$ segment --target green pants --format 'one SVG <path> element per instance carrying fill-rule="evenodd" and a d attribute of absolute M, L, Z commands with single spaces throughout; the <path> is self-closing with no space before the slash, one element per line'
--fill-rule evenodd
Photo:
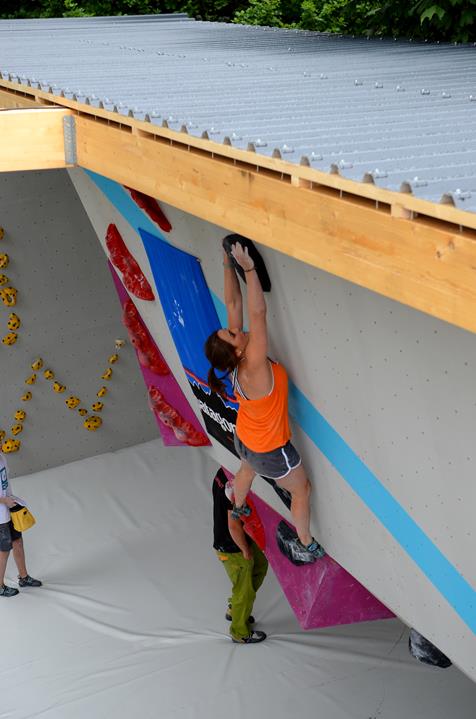
<path fill-rule="evenodd" d="M 231 607 L 232 623 L 229 631 L 234 638 L 241 639 L 250 635 L 251 631 L 248 619 L 252 610 L 257 591 L 261 585 L 267 573 L 268 565 L 266 557 L 255 543 L 251 542 L 250 547 L 252 554 L 252 559 L 246 561 L 241 552 L 233 553 L 216 552 L 218 557 L 222 563 L 232 583 L 232 595 L 228 600 Z"/>

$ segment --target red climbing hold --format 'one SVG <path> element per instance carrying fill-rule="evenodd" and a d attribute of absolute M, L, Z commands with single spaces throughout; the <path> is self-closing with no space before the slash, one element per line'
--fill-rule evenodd
<path fill-rule="evenodd" d="M 173 227 L 158 204 L 157 200 L 141 192 L 128 187 L 125 188 L 130 192 L 132 198 L 140 208 L 144 210 L 149 217 L 154 222 L 165 232 L 170 232 Z"/>
<path fill-rule="evenodd" d="M 244 525 L 244 530 L 258 546 L 264 552 L 266 545 L 265 530 L 255 506 L 249 494 L 246 496 L 246 503 L 252 510 L 250 516 L 242 516 L 241 519 Z"/>
<path fill-rule="evenodd" d="M 137 262 L 125 245 L 124 241 L 115 224 L 111 223 L 108 227 L 106 235 L 106 244 L 112 264 L 122 273 L 124 285 L 129 292 L 140 299 L 147 300 L 155 300 L 154 294 L 150 285 Z"/>
<path fill-rule="evenodd" d="M 145 326 L 139 313 L 132 300 L 129 299 L 124 305 L 123 312 L 123 323 L 128 331 L 130 340 L 137 352 L 138 359 L 142 367 L 145 367 L 154 373 L 160 375 L 166 375 L 170 374 L 170 370 L 151 337 Z"/>
<path fill-rule="evenodd" d="M 177 439 L 185 444 L 192 446 L 201 446 L 208 445 L 209 441 L 205 434 L 195 429 L 190 422 L 186 421 L 165 399 L 163 395 L 157 387 L 150 385 L 149 390 L 150 407 L 156 415 L 164 424 L 172 429 Z"/>

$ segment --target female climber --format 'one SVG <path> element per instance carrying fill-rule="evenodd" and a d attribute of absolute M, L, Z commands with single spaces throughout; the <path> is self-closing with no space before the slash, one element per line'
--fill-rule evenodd
<path fill-rule="evenodd" d="M 223 377 L 217 377 L 215 369 L 230 374 L 234 392 L 239 406 L 235 434 L 235 448 L 241 460 L 241 466 L 234 479 L 234 517 L 249 516 L 250 510 L 245 501 L 256 473 L 274 480 L 291 494 L 291 514 L 299 537 L 300 549 L 318 559 L 326 553 L 310 532 L 310 508 L 309 503 L 311 487 L 297 451 L 290 441 L 291 434 L 288 413 L 288 381 L 285 367 L 268 358 L 268 343 L 265 299 L 255 267 L 246 247 L 237 242 L 231 249 L 233 257 L 246 274 L 249 332 L 243 332 L 243 303 L 240 285 L 232 260 L 224 253 L 224 293 L 228 319 L 228 329 L 220 329 L 212 333 L 205 343 L 205 353 L 211 365 L 208 378 L 211 389 L 221 394 L 225 392 Z"/>

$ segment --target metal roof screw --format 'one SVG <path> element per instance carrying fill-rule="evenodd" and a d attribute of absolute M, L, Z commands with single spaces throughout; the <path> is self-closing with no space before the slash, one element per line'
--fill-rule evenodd
<path fill-rule="evenodd" d="M 185 124 L 185 127 L 189 129 L 197 127 L 197 126 L 192 120 L 188 120 Z"/>
<path fill-rule="evenodd" d="M 323 80 L 328 79 L 328 77 L 325 73 L 321 73 L 319 78 Z"/>
<path fill-rule="evenodd" d="M 342 159 L 338 163 L 338 167 L 341 169 L 350 169 L 353 167 L 353 163 Z"/>
<path fill-rule="evenodd" d="M 263 140 L 260 138 L 259 138 L 254 141 L 254 146 L 257 147 L 265 147 L 267 146 L 267 142 Z"/>
<path fill-rule="evenodd" d="M 405 90 L 406 89 L 402 86 L 398 85 L 396 87 L 396 91 L 399 92 L 404 92 Z"/>
<path fill-rule="evenodd" d="M 471 198 L 473 194 L 469 191 L 464 191 L 459 188 L 455 190 L 454 194 L 455 198 L 459 200 L 464 201 Z"/>
<path fill-rule="evenodd" d="M 166 119 L 168 124 L 172 123 L 176 123 L 179 121 L 173 115 L 169 115 Z"/>
<path fill-rule="evenodd" d="M 421 92 L 421 95 L 430 95 L 430 90 L 426 88 L 422 88 L 420 92 Z"/>
<path fill-rule="evenodd" d="M 469 95 L 469 100 L 473 102 L 476 102 L 476 95 Z"/>
<path fill-rule="evenodd" d="M 382 178 L 386 178 L 388 175 L 386 171 L 379 170 L 377 167 L 375 170 L 374 170 L 370 173 L 373 178 L 375 179 Z"/>
<path fill-rule="evenodd" d="M 383 83 L 379 82 L 375 82 L 374 86 L 376 89 L 380 89 L 383 88 Z"/>
<path fill-rule="evenodd" d="M 416 175 L 411 182 L 412 186 L 415 187 L 423 187 L 428 185 L 426 184 L 428 184 L 426 180 L 419 179 Z"/>
<path fill-rule="evenodd" d="M 357 86 L 361 86 L 363 85 L 363 81 L 358 79 L 355 79 L 354 81 L 354 85 Z"/>
<path fill-rule="evenodd" d="M 211 135 L 216 135 L 220 132 L 216 127 L 212 126 L 208 129 L 208 134 Z"/>
<path fill-rule="evenodd" d="M 157 118 L 161 117 L 161 116 L 158 110 L 155 109 L 149 112 L 149 116 L 152 118 Z M 119 103 L 120 106 L 124 105 L 122 104 L 124 103 Z"/>
<path fill-rule="evenodd" d="M 309 158 L 311 162 L 314 161 L 319 161 L 323 160 L 323 158 L 322 154 L 318 153 L 317 153 L 313 151 L 310 155 Z"/>
<path fill-rule="evenodd" d="M 288 154 L 294 152 L 294 148 L 285 144 L 284 143 L 280 149 L 283 154 Z"/>
<path fill-rule="evenodd" d="M 444 98 L 451 98 L 451 94 L 446 91 L 442 91 L 441 95 L 443 99 Z"/>
<path fill-rule="evenodd" d="M 304 71 L 303 74 L 304 77 L 311 77 L 311 73 L 310 73 L 306 71 Z"/>
<path fill-rule="evenodd" d="M 238 141 L 236 140 L 241 140 L 242 138 L 238 133 L 234 132 L 232 132 L 231 137 L 230 135 L 231 140 Z"/>

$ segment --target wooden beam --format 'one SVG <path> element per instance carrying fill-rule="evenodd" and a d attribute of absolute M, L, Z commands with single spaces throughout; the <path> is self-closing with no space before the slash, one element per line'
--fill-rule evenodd
<path fill-rule="evenodd" d="M 310 167 L 293 164 L 281 159 L 266 156 L 222 144 L 206 139 L 192 136 L 185 132 L 155 125 L 100 108 L 93 107 L 75 100 L 61 97 L 45 91 L 16 83 L 0 78 L 0 88 L 16 97 L 16 103 L 25 102 L 25 107 L 32 101 L 59 105 L 70 108 L 83 115 L 109 121 L 114 124 L 120 123 L 134 131 L 169 140 L 179 145 L 199 149 L 218 157 L 227 158 L 253 165 L 260 169 L 269 169 L 287 175 L 293 184 L 300 185 L 317 184 L 395 207 L 395 215 L 408 216 L 416 213 L 476 230 L 476 213 L 461 210 L 451 204 L 437 203 L 415 197 L 411 194 L 387 190 L 379 187 L 370 182 L 359 182 Z"/>
<path fill-rule="evenodd" d="M 38 107 L 41 102 L 41 99 L 33 98 L 29 98 L 22 96 L 0 89 L 0 109 L 16 109 L 34 107 Z"/>
<path fill-rule="evenodd" d="M 61 108 L 39 108 L 34 109 L 15 109 L 0 111 L 0 172 L 61 168 L 66 167 L 65 156 L 63 124 L 63 118 L 72 114 L 69 109 Z"/>
<path fill-rule="evenodd" d="M 373 203 L 351 196 L 342 197 L 328 188 L 303 186 L 282 179 L 279 173 L 264 172 L 221 158 L 156 139 L 145 133 L 135 133 L 81 116 L 76 118 L 78 165 L 128 185 L 203 219 L 244 235 L 276 250 L 463 328 L 476 333 L 476 233 L 434 221 L 423 222 L 409 219 L 401 212 L 393 216 L 389 208 L 379 209 Z"/>

